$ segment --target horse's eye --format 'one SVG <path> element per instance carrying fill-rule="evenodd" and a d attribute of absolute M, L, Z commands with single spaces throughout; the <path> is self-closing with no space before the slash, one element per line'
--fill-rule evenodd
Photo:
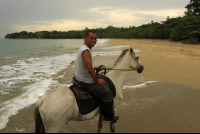
<path fill-rule="evenodd" d="M 136 56 L 136 59 L 139 60 L 139 56 Z"/>

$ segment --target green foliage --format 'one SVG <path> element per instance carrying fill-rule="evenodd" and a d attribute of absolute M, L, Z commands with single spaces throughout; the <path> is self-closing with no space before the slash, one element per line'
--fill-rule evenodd
<path fill-rule="evenodd" d="M 185 13 L 185 16 L 180 19 L 179 23 L 172 31 L 170 37 L 171 40 L 183 40 L 191 38 L 195 38 L 200 37 L 200 17 L 196 15 L 192 15 L 190 11 L 189 11 Z"/>
<path fill-rule="evenodd" d="M 187 8 L 188 11 L 192 11 L 190 12 L 194 15 L 200 15 L 200 0 L 191 0 L 191 4 L 190 2 L 185 8 Z"/>
<path fill-rule="evenodd" d="M 25 31 L 20 32 L 18 33 L 14 33 L 8 34 L 4 37 L 6 38 L 13 39 L 20 39 L 18 38 L 29 39 L 35 38 L 44 39 L 56 39 L 77 38 L 75 39 L 83 38 L 83 31 L 73 31 L 63 32 L 54 30 L 52 31 L 38 31 L 34 33 L 33 32 L 29 32 L 29 33 Z"/>

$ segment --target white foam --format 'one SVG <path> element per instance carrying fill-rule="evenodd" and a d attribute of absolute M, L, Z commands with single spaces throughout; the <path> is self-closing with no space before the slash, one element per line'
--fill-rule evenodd
<path fill-rule="evenodd" d="M 14 57 L 12 57 L 6 56 L 5 59 L 10 59 Z"/>
<path fill-rule="evenodd" d="M 48 89 L 49 91 L 49 86 L 52 82 L 52 80 L 48 79 L 46 79 L 44 80 L 31 85 L 24 87 L 28 91 L 26 92 L 20 96 L 16 98 L 14 98 L 1 104 L 0 105 L 2 108 L 0 110 L 0 115 L 1 113 L 0 120 L 0 130 L 6 127 L 7 122 L 8 124 L 9 119 L 12 115 L 16 115 L 18 112 L 18 110 L 22 109 L 29 106 L 37 101 L 39 97 L 43 95 Z"/>
<path fill-rule="evenodd" d="M 103 52 L 93 52 L 93 56 L 105 56 L 114 55 L 118 55 L 122 52 L 120 51 L 119 51 L 105 52 L 107 51 Z"/>
<path fill-rule="evenodd" d="M 102 47 L 100 46 L 93 49 L 96 50 L 99 49 L 97 50 L 101 49 L 99 50 L 104 49 L 117 49 L 126 47 L 130 47 L 130 45 L 122 45 L 120 46 L 108 46 L 104 47 L 106 46 Z"/>
<path fill-rule="evenodd" d="M 104 44 L 110 40 L 108 39 L 97 39 L 97 43 L 101 43 Z"/>
<path fill-rule="evenodd" d="M 113 49 L 117 49 L 121 48 L 119 49 L 126 47 L 130 47 L 130 45 L 126 45 L 114 46 L 109 46 L 107 45 L 111 45 L 106 43 L 110 40 L 108 39 L 99 39 L 98 38 L 97 43 L 93 49 L 94 50 L 98 50 Z M 138 49 L 137 49 L 133 49 L 135 53 L 142 51 Z"/>
<path fill-rule="evenodd" d="M 145 82 L 142 84 L 131 86 L 123 86 L 123 89 L 134 89 L 143 88 L 147 86 L 147 83 L 152 84 L 150 83 L 158 82 L 156 81 L 149 81 Z"/>
<path fill-rule="evenodd" d="M 76 59 L 76 54 L 71 54 L 73 55 L 67 54 L 62 55 L 53 57 L 36 58 L 32 58 L 25 60 L 18 60 L 17 63 L 10 65 L 1 66 L 0 69 L 0 85 L 7 84 L 5 87 L 10 87 L 9 83 L 10 84 L 13 85 L 18 83 L 25 82 L 29 82 L 36 81 L 38 78 L 43 77 L 50 77 L 60 71 L 68 67 L 72 61 Z"/>
<path fill-rule="evenodd" d="M 0 95 L 7 95 L 10 94 L 2 90 L 0 90 Z"/>
<path fill-rule="evenodd" d="M 0 82 L 1 82 L 5 83 L 9 81 L 20 80 L 29 80 L 27 81 L 32 80 L 38 80 L 34 78 L 12 78 L 8 79 L 0 80 Z"/>
<path fill-rule="evenodd" d="M 110 40 L 108 39 L 97 39 L 97 43 L 95 44 L 94 49 L 100 47 L 108 45 L 106 43 Z"/>

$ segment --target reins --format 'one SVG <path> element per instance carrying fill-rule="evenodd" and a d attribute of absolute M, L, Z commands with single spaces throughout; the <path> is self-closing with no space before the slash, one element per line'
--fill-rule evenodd
<path fill-rule="evenodd" d="M 107 71 L 106 73 L 106 70 L 112 70 L 125 71 L 134 71 L 131 69 L 119 69 L 107 68 L 103 65 L 98 66 L 103 68 L 104 72 L 103 74 L 106 75 Z M 100 71 L 102 70 L 97 70 L 96 73 L 97 75 L 99 71 Z"/>
<path fill-rule="evenodd" d="M 125 71 L 134 71 L 131 69 L 117 69 L 109 68 L 105 68 L 108 70 L 112 70 Z"/>

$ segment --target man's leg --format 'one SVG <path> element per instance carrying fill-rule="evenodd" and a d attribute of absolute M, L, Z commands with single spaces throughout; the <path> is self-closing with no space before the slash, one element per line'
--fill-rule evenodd
<path fill-rule="evenodd" d="M 104 120 L 103 118 L 104 122 L 115 122 L 120 118 L 118 116 L 114 116 L 113 101 L 111 102 L 105 102 L 103 108 Z"/>
<path fill-rule="evenodd" d="M 104 85 L 100 85 L 95 83 L 96 84 L 92 84 L 85 86 L 88 90 L 92 96 L 99 98 L 103 103 L 103 107 L 104 121 L 107 122 L 116 122 L 119 118 L 118 116 L 114 116 L 113 103 L 113 95 L 111 91 Z"/>

